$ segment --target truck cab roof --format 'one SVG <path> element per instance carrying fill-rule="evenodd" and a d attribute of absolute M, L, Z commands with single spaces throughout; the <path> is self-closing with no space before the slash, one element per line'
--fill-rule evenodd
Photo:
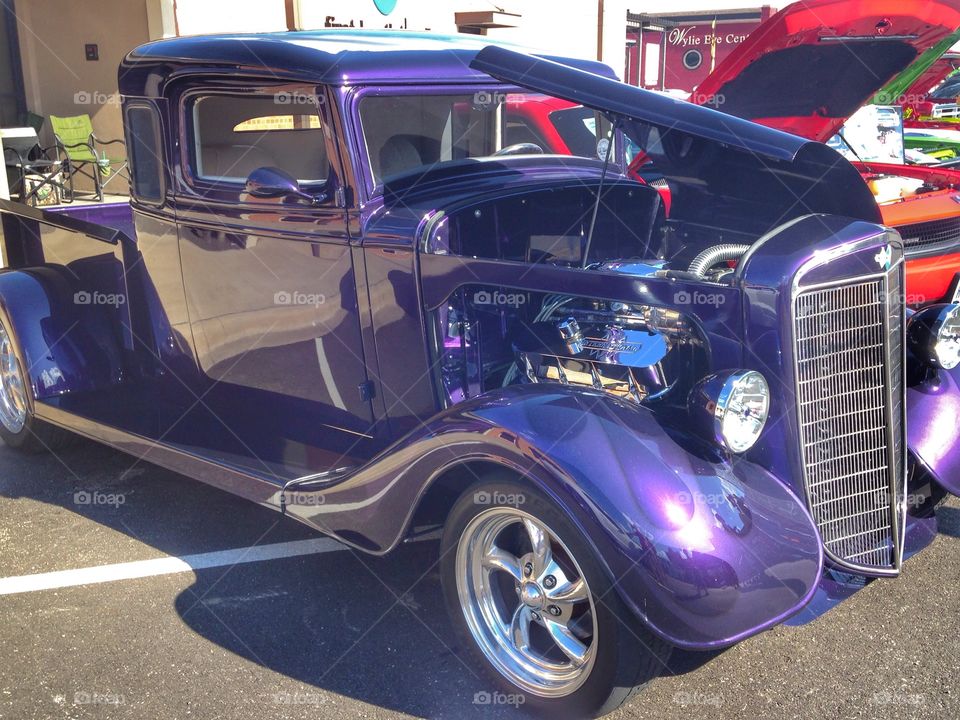
<path fill-rule="evenodd" d="M 480 50 L 492 44 L 517 47 L 506 43 L 492 43 L 487 37 L 394 31 L 326 29 L 322 30 L 252 34 L 228 34 L 182 37 L 151 42 L 134 49 L 124 58 L 119 71 L 120 92 L 125 96 L 159 97 L 165 82 L 180 76 L 215 68 L 222 72 L 235 71 L 237 75 L 266 75 L 273 78 L 342 86 L 376 83 L 490 82 L 490 76 L 469 66 Z M 610 78 L 617 76 L 610 67 L 600 62 L 563 58 L 564 63 Z"/>

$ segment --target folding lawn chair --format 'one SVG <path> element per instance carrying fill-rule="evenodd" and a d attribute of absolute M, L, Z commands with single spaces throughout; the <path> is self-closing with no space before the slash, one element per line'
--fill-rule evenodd
<path fill-rule="evenodd" d="M 98 154 L 98 147 L 117 144 L 123 145 L 123 140 L 100 140 L 94 134 L 89 114 L 70 117 L 59 117 L 51 115 L 49 119 L 55 137 L 59 160 L 62 162 L 71 200 L 78 194 L 75 190 L 74 179 L 77 174 L 90 178 L 94 185 L 93 196 L 102 203 L 105 186 L 115 178 L 122 175 L 129 179 L 126 160 L 108 157 L 106 153 Z"/>
<path fill-rule="evenodd" d="M 36 130 L 32 128 L 20 128 L 3 131 L 2 138 L 4 161 L 11 193 L 16 194 L 21 202 L 35 206 L 53 204 L 66 199 L 67 189 L 64 184 L 64 176 L 61 162 L 50 158 L 49 149 L 41 148 Z"/>

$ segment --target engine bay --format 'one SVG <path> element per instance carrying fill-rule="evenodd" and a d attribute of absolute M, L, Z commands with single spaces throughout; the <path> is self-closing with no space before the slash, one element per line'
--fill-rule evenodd
<path fill-rule="evenodd" d="M 439 358 L 437 386 L 442 388 L 445 404 L 454 404 L 495 388 L 518 383 L 554 383 L 598 390 L 632 402 L 643 403 L 659 400 L 697 373 L 679 372 L 705 363 L 704 344 L 694 324 L 676 307 L 626 303 L 569 294 L 532 292 L 477 283 L 460 287 L 430 318 Z M 588 187 L 536 190 L 438 215 L 426 232 L 425 251 L 436 253 L 565 267 L 644 278 L 670 278 L 729 286 L 737 260 L 749 249 L 751 237 L 742 232 L 702 234 L 696 226 L 666 220 L 657 190 L 636 182 L 619 180 L 602 189 L 602 202 L 594 209 L 596 194 Z"/>
<path fill-rule="evenodd" d="M 694 330 L 679 311 L 646 305 L 634 305 L 567 295 L 519 292 L 510 289 L 471 285 L 460 289 L 448 303 L 435 312 L 433 326 L 440 350 L 439 377 L 447 404 L 454 404 L 495 388 L 518 383 L 555 383 L 595 389 L 638 403 L 656 400 L 676 386 L 682 369 L 703 359 L 697 355 L 703 350 Z"/>

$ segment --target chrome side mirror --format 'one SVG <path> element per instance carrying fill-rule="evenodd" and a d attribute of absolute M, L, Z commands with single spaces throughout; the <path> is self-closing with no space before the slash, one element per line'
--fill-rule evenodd
<path fill-rule="evenodd" d="M 327 195 L 323 193 L 315 195 L 302 191 L 296 178 L 280 168 L 267 166 L 256 169 L 250 173 L 245 185 L 244 191 L 253 197 L 263 199 L 271 199 L 292 197 L 307 202 L 312 205 L 319 205 L 327 200 Z"/>

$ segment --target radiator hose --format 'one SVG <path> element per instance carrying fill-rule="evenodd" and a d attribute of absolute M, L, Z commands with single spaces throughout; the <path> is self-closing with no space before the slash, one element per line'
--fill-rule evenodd
<path fill-rule="evenodd" d="M 705 277 L 708 270 L 719 263 L 734 260 L 738 260 L 750 249 L 751 245 L 741 244 L 721 244 L 707 249 L 700 253 L 691 263 L 688 269 L 689 272 L 701 278 Z"/>

